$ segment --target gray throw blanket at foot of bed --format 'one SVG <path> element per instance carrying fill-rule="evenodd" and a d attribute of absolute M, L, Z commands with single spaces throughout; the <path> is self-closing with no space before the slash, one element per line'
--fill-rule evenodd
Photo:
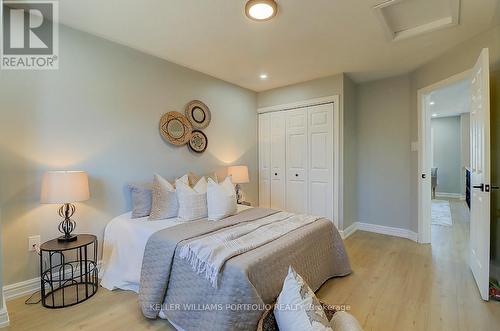
<path fill-rule="evenodd" d="M 348 258 L 340 235 L 331 221 L 324 219 L 320 219 L 288 233 L 266 244 L 233 257 L 226 261 L 219 274 L 218 287 L 214 288 L 210 282 L 195 271 L 189 262 L 179 256 L 181 247 L 206 236 L 250 223 L 278 212 L 267 209 L 253 208 L 217 222 L 202 220 L 184 223 L 155 233 L 147 243 L 142 266 L 139 299 L 143 314 L 149 318 L 157 318 L 160 312 L 177 326 L 187 330 L 254 330 L 266 304 L 274 302 L 280 291 L 290 265 L 303 277 L 313 290 L 317 290 L 325 281 L 332 277 L 348 275 L 351 271 Z"/>

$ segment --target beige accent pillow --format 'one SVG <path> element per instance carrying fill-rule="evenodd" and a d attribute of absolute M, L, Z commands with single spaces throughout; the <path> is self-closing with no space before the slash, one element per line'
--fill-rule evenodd
<path fill-rule="evenodd" d="M 189 184 L 190 186 L 194 186 L 197 182 L 198 183 L 201 178 L 204 177 L 208 180 L 210 178 L 216 183 L 218 183 L 218 178 L 216 173 L 214 173 L 202 176 L 199 176 L 192 172 L 188 172 L 187 177 L 188 175 L 189 180 Z"/>
<path fill-rule="evenodd" d="M 148 220 L 158 220 L 170 218 L 177 217 L 178 211 L 178 203 L 176 194 L 174 186 L 169 182 L 159 175 L 155 174 L 154 176 L 152 194 L 152 202 L 150 215 Z"/>

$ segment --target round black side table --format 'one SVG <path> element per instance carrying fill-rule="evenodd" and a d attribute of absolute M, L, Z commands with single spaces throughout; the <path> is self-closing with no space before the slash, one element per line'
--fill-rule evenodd
<path fill-rule="evenodd" d="M 40 251 L 41 287 L 41 301 L 43 306 L 54 309 L 68 307 L 82 302 L 90 298 L 97 292 L 98 287 L 97 249 L 98 245 L 97 236 L 86 234 L 79 234 L 76 241 L 68 242 L 60 242 L 56 239 L 51 240 L 41 244 Z"/>

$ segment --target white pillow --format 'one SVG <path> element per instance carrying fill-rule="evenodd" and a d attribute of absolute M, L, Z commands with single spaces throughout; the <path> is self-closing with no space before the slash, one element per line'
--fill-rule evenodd
<path fill-rule="evenodd" d="M 159 175 L 155 174 L 154 176 L 152 194 L 152 202 L 150 215 L 148 220 L 158 220 L 170 218 L 177 217 L 178 211 L 178 203 L 176 194 L 174 186 L 169 182 Z"/>
<path fill-rule="evenodd" d="M 279 330 L 294 331 L 333 331 L 319 301 L 316 297 L 314 293 L 290 265 L 287 277 L 285 279 L 282 290 L 278 298 L 274 309 L 274 313 Z"/>
<path fill-rule="evenodd" d="M 235 189 L 230 177 L 226 177 L 226 179 L 222 183 L 218 184 L 211 178 L 208 179 L 207 193 L 208 215 L 209 220 L 217 221 L 232 215 L 235 215 L 237 211 L 237 203 Z"/>
<path fill-rule="evenodd" d="M 350 314 L 346 312 L 342 311 L 337 311 L 333 316 L 330 322 L 331 327 L 335 331 L 363 331 L 363 330 L 358 321 Z"/>
<path fill-rule="evenodd" d="M 191 188 L 188 183 L 181 180 L 176 180 L 176 191 L 179 207 L 178 218 L 183 221 L 190 221 L 208 217 L 207 200 L 207 181 L 203 176 L 193 188 Z"/>

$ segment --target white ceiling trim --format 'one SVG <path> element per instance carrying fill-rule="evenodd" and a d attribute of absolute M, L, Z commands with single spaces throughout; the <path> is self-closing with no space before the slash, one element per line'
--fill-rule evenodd
<path fill-rule="evenodd" d="M 441 18 L 422 25 L 400 31 L 393 31 L 384 13 L 383 9 L 407 0 L 388 0 L 373 7 L 374 12 L 382 25 L 389 40 L 395 42 L 438 30 L 455 26 L 459 24 L 460 10 L 460 0 L 450 0 L 450 4 L 451 8 L 450 15 Z"/>

